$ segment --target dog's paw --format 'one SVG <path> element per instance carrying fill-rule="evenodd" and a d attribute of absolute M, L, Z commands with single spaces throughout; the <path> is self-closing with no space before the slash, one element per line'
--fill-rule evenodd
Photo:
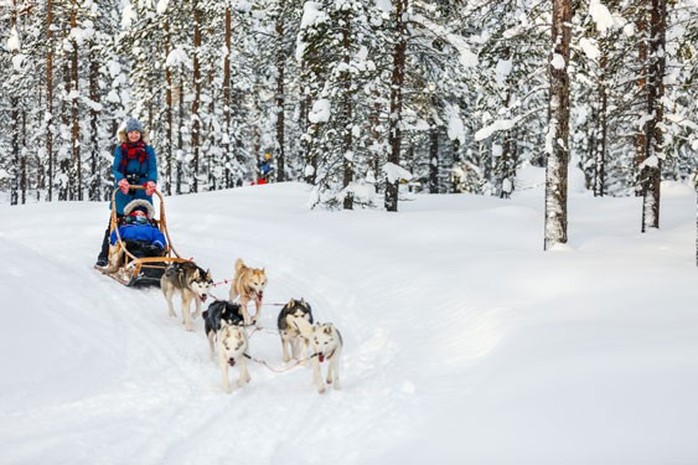
<path fill-rule="evenodd" d="M 326 389 L 325 388 L 324 384 L 323 386 L 319 387 L 318 386 L 318 390 L 319 394 L 324 394 Z"/>

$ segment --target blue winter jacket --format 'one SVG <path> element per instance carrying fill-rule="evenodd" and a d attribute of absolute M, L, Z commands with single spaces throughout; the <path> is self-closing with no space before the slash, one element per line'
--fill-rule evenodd
<path fill-rule="evenodd" d="M 155 151 L 151 145 L 147 144 L 145 148 L 147 156 L 146 160 L 141 164 L 136 158 L 129 161 L 125 168 L 125 173 L 130 174 L 138 175 L 138 185 L 142 185 L 149 181 L 157 182 L 157 160 Z M 122 215 L 124 207 L 131 201 L 135 199 L 147 199 L 152 205 L 152 196 L 147 196 L 143 189 L 131 191 L 127 194 L 118 191 L 115 198 L 117 214 Z M 114 159 L 112 167 L 112 171 L 114 178 L 114 187 L 116 188 L 121 180 L 126 177 L 122 170 L 121 164 L 123 158 L 121 144 L 118 144 L 114 152 Z"/>
<path fill-rule="evenodd" d="M 162 232 L 155 226 L 150 224 L 126 224 L 119 227 L 119 233 L 122 241 L 138 241 L 157 246 L 164 249 L 166 243 L 166 239 Z M 116 231 L 112 231 L 110 240 L 112 245 L 115 245 L 117 241 Z"/>

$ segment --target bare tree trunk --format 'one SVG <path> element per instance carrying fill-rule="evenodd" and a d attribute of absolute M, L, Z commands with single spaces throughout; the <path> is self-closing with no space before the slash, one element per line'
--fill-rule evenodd
<path fill-rule="evenodd" d="M 551 86 L 550 91 L 550 119 L 548 133 L 548 139 L 545 190 L 545 226 L 544 249 L 548 250 L 555 245 L 567 243 L 567 185 L 569 154 L 569 80 L 568 68 L 570 52 L 571 26 L 572 9 L 570 0 L 553 0 L 553 17 L 552 34 L 553 50 L 550 63 Z"/>
<path fill-rule="evenodd" d="M 71 105 L 71 164 L 69 172 L 69 200 L 83 200 L 83 192 L 80 145 L 80 135 L 78 105 L 79 76 L 78 67 L 78 49 L 77 40 L 71 40 L 72 45 L 71 62 L 71 91 L 72 95 L 70 95 Z M 77 28 L 77 2 L 72 3 L 70 24 L 72 28 Z"/>
<path fill-rule="evenodd" d="M 500 166 L 500 173 L 498 182 L 499 194 L 499 198 L 510 198 L 514 188 L 514 183 L 516 175 L 517 153 L 516 139 L 514 130 L 503 131 L 502 152 L 499 162 Z"/>
<path fill-rule="evenodd" d="M 430 125 L 429 136 L 430 140 L 429 147 L 429 183 L 428 185 L 430 194 L 438 194 L 440 189 L 439 188 L 439 128 L 436 122 L 432 120 Z"/>
<path fill-rule="evenodd" d="M 90 109 L 90 114 L 91 164 L 92 181 L 89 191 L 89 200 L 96 201 L 100 199 L 100 195 L 102 175 L 100 168 L 98 122 L 99 112 L 93 104 Z M 97 103 L 100 101 L 99 86 L 99 64 L 93 55 L 90 59 L 89 89 L 91 102 Z"/>
<path fill-rule="evenodd" d="M 281 182 L 285 181 L 285 111 L 285 58 L 283 45 L 284 31 L 281 15 L 276 19 L 276 30 L 278 45 L 276 65 L 277 71 L 277 82 L 275 102 L 276 106 L 276 155 L 277 181 Z"/>
<path fill-rule="evenodd" d="M 303 156 L 305 161 L 306 167 L 304 178 L 305 182 L 311 185 L 315 185 L 317 176 L 317 155 L 311 150 L 310 150 L 307 143 L 302 142 L 302 146 L 304 151 Z M 309 123 L 309 113 L 312 99 L 310 93 L 306 92 L 302 98 L 300 108 L 301 132 L 303 134 L 309 133 L 309 128 L 313 127 Z"/>
<path fill-rule="evenodd" d="M 597 126 L 595 133 L 597 137 L 594 141 L 595 145 L 594 150 L 594 175 L 593 192 L 595 197 L 603 197 L 605 194 L 605 186 L 607 138 L 607 114 L 608 110 L 607 95 L 606 78 L 608 59 L 607 41 L 605 38 L 600 40 L 600 46 L 601 54 L 599 62 L 599 67 L 600 73 L 597 90 L 600 102 L 600 108 L 598 109 Z"/>
<path fill-rule="evenodd" d="M 229 188 L 233 187 L 231 170 L 230 171 L 231 159 L 231 134 L 231 66 L 230 57 L 232 42 L 232 14 L 230 5 L 227 5 L 225 12 L 225 52 L 223 68 L 223 108 L 224 130 L 224 137 L 222 146 L 224 153 L 224 187 Z"/>
<path fill-rule="evenodd" d="M 345 12 L 343 16 L 341 29 L 343 48 L 343 61 L 346 66 L 342 80 L 344 89 L 342 99 L 342 118 L 344 135 L 343 140 L 343 187 L 345 191 L 343 202 L 343 208 L 346 210 L 353 210 L 354 194 L 350 187 L 354 180 L 354 174 L 352 120 L 352 78 L 349 69 L 351 58 L 351 20 L 350 13 Z"/>
<path fill-rule="evenodd" d="M 650 117 L 645 125 L 645 152 L 647 156 L 643 163 L 640 174 L 643 200 L 642 215 L 642 233 L 646 232 L 648 228 L 659 228 L 661 169 L 661 164 L 664 158 L 662 125 L 663 117 L 664 78 L 666 62 L 665 56 L 666 32 L 666 0 L 651 0 L 652 5 L 650 27 L 649 62 L 649 68 L 647 88 L 647 113 Z"/>
<path fill-rule="evenodd" d="M 46 44 L 47 48 L 46 59 L 46 149 L 48 161 L 48 166 L 46 176 L 46 182 L 48 189 L 48 201 L 53 201 L 54 169 L 53 136 L 52 126 L 53 122 L 53 39 L 52 35 L 53 17 L 53 0 L 47 0 L 46 12 Z"/>
<path fill-rule="evenodd" d="M 26 204 L 28 184 L 27 159 L 26 155 L 22 149 L 20 149 L 20 189 L 21 197 L 20 195 L 21 204 Z M 21 135 L 21 147 L 27 147 L 26 133 L 26 118 L 27 112 L 23 109 L 21 112 L 22 126 Z"/>
<path fill-rule="evenodd" d="M 202 43 L 201 27 L 202 19 L 202 14 L 197 0 L 193 0 L 194 42 L 193 65 L 193 74 L 194 96 L 192 103 L 192 123 L 191 146 L 193 156 L 192 159 L 192 178 L 193 182 L 191 192 L 198 193 L 198 179 L 199 169 L 201 120 L 199 114 L 199 110 L 201 102 L 201 68 L 199 55 Z"/>
<path fill-rule="evenodd" d="M 216 143 L 216 134 L 213 128 L 213 123 L 209 121 L 209 123 L 206 128 L 207 140 L 208 138 L 207 155 L 207 183 L 206 190 L 216 190 L 219 188 L 215 171 L 214 151 L 212 149 Z M 219 97 L 216 94 L 216 87 L 211 87 L 209 96 L 208 115 L 214 115 L 216 111 L 215 104 Z M 209 84 L 214 82 L 214 75 L 213 68 L 209 68 L 208 80 Z"/>
<path fill-rule="evenodd" d="M 395 43 L 393 53 L 393 65 L 391 79 L 389 130 L 388 140 L 390 151 L 388 157 L 388 162 L 399 166 L 402 139 L 401 128 L 403 97 L 402 93 L 405 80 L 406 54 L 407 40 L 407 28 L 404 16 L 408 9 L 408 0 L 396 0 L 393 4 L 395 9 L 395 29 L 394 33 Z M 387 178 L 384 202 L 386 210 L 390 212 L 398 212 L 398 205 L 399 179 L 391 180 Z"/>
<path fill-rule="evenodd" d="M 647 0 L 641 0 L 639 5 L 636 23 L 637 35 L 640 39 L 638 43 L 638 60 L 639 68 L 637 72 L 638 76 L 636 83 L 639 95 L 645 95 L 647 82 L 646 76 L 648 71 L 646 65 L 648 58 L 648 46 L 646 38 L 648 28 L 644 5 Z M 646 144 L 646 130 L 643 126 L 636 135 L 635 140 L 635 168 L 636 172 L 635 195 L 642 196 L 642 185 L 640 172 L 642 163 L 647 159 Z"/>
<path fill-rule="evenodd" d="M 15 96 L 11 96 L 10 103 L 12 109 L 11 114 L 12 121 L 11 128 L 11 142 L 13 158 L 12 159 L 12 178 L 10 200 L 10 205 L 15 205 L 19 204 L 20 164 L 20 148 L 19 139 L 20 135 L 19 122 L 19 99 Z"/>
<path fill-rule="evenodd" d="M 12 157 L 11 171 L 12 175 L 12 180 L 10 188 L 10 205 L 16 205 L 19 203 L 19 190 L 20 168 L 20 148 L 19 139 L 20 135 L 19 124 L 19 100 L 13 91 L 10 98 L 11 116 L 11 135 Z M 13 0 L 12 5 L 10 19 L 10 29 L 16 28 L 17 24 L 17 5 L 16 0 Z M 12 50 L 12 55 L 16 56 L 16 50 Z"/>
<path fill-rule="evenodd" d="M 378 147 L 383 140 L 382 135 L 380 130 L 381 126 L 380 115 L 382 108 L 380 103 L 377 102 L 372 105 L 369 116 L 368 116 L 370 128 L 370 136 L 374 146 Z M 376 193 L 381 192 L 383 179 L 380 175 L 381 154 L 374 151 L 371 155 L 371 159 L 369 161 L 369 165 L 373 172 L 375 177 L 375 187 Z M 377 95 L 371 95 L 372 99 L 377 99 Z"/>
<path fill-rule="evenodd" d="M 178 143 L 178 153 L 176 165 L 176 194 L 182 194 L 183 171 L 182 162 L 182 158 L 184 154 L 184 145 L 182 129 L 184 126 L 185 117 L 184 94 L 184 74 L 183 69 L 180 69 L 178 102 L 179 112 L 178 110 L 179 116 Z"/>
<path fill-rule="evenodd" d="M 165 191 L 167 195 L 171 195 L 172 191 L 173 139 L 173 115 L 174 111 L 173 106 L 173 81 L 172 70 L 170 66 L 166 66 L 165 75 L 166 80 L 165 99 L 166 106 L 165 110 L 166 126 L 166 132 L 164 152 L 165 166 L 164 172 L 165 178 Z M 171 51 L 171 38 L 169 21 L 166 19 L 163 27 L 165 34 L 165 58 L 167 59 Z"/>

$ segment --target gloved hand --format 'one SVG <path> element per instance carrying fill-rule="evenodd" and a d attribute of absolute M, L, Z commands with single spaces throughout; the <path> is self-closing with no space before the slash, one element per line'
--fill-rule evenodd
<path fill-rule="evenodd" d="M 155 193 L 156 189 L 156 183 L 152 181 L 148 181 L 142 186 L 146 189 L 145 190 L 146 195 L 151 196 Z"/>
<path fill-rule="evenodd" d="M 123 194 L 128 194 L 130 187 L 130 185 L 127 179 L 123 178 L 118 182 L 118 186 L 120 190 Z"/>

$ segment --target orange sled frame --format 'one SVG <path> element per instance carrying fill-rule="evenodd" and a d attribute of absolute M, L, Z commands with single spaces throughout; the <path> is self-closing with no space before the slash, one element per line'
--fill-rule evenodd
<path fill-rule="evenodd" d="M 167 243 L 162 256 L 152 257 L 137 257 L 128 250 L 126 242 L 121 239 L 118 228 L 118 221 L 115 204 L 118 187 L 112 193 L 111 210 L 110 235 L 116 230 L 117 243 L 109 248 L 109 265 L 100 269 L 103 273 L 129 287 L 152 286 L 160 286 L 160 279 L 169 264 L 188 262 L 192 260 L 182 258 L 174 248 L 168 231 L 163 196 L 159 191 L 154 191 L 159 200 L 159 210 L 157 207 L 154 223 L 167 239 Z M 145 189 L 141 186 L 131 186 L 132 189 Z"/>

